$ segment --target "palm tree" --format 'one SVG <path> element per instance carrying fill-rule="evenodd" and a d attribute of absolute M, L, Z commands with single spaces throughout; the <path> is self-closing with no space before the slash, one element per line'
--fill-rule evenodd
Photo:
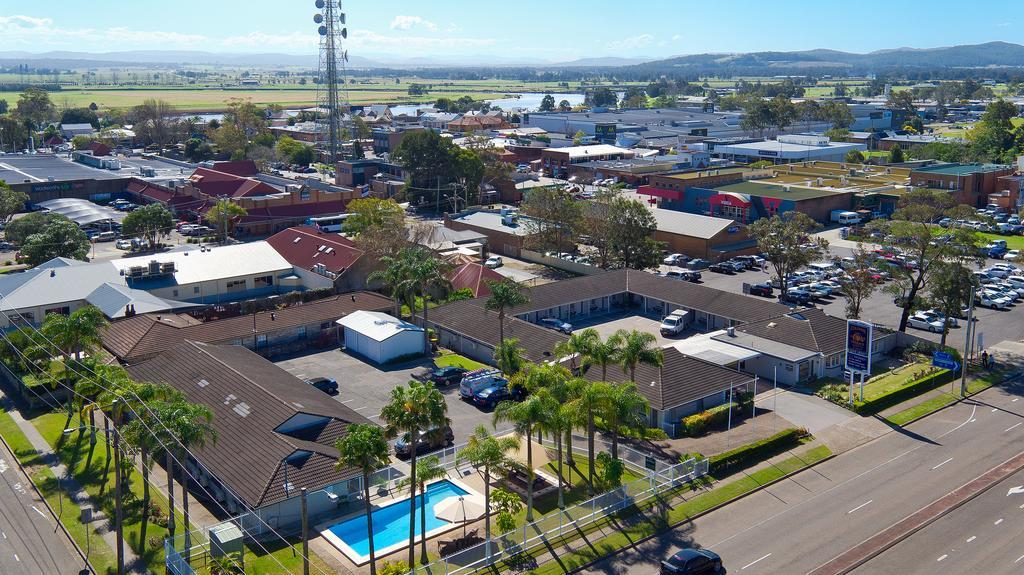
<path fill-rule="evenodd" d="M 375 471 L 388 465 L 390 461 L 389 448 L 384 429 L 376 425 L 368 424 L 354 424 L 349 426 L 346 435 L 336 441 L 335 446 L 340 455 L 335 469 L 340 470 L 347 467 L 357 467 L 362 473 L 363 495 L 367 525 L 370 565 L 370 575 L 376 575 L 374 538 L 373 534 L 372 509 L 370 498 L 370 475 Z"/>
<path fill-rule="evenodd" d="M 432 384 L 410 381 L 408 387 L 400 386 L 393 389 L 389 403 L 381 411 L 380 418 L 386 423 L 386 435 L 392 438 L 403 434 L 407 435 L 410 455 L 410 477 L 417 477 L 417 448 L 421 433 L 434 429 L 443 431 L 450 423 L 447 413 L 447 405 L 443 396 Z M 415 496 L 416 487 L 414 483 L 410 488 L 409 550 L 408 557 L 410 566 L 415 565 L 415 523 L 416 507 Z"/>
<path fill-rule="evenodd" d="M 638 365 L 645 364 L 660 367 L 663 363 L 663 354 L 661 349 L 653 347 L 657 342 L 657 338 L 652 333 L 635 330 L 629 331 L 619 330 L 613 336 L 621 340 L 621 345 L 618 355 L 618 362 L 624 373 L 628 373 L 631 382 L 635 382 L 635 372 Z"/>
<path fill-rule="evenodd" d="M 410 278 L 408 260 L 400 256 L 382 256 L 378 259 L 383 266 L 379 269 L 375 270 L 367 276 L 367 285 L 376 282 L 381 282 L 386 288 L 394 301 L 394 317 L 401 319 L 401 305 L 404 295 L 408 291 Z"/>
<path fill-rule="evenodd" d="M 635 383 L 624 383 L 611 387 L 610 394 L 601 413 L 605 425 L 612 436 L 612 459 L 618 459 L 618 437 L 623 428 L 627 431 L 643 431 L 646 427 L 646 415 L 649 408 L 649 402 L 638 392 Z"/>
<path fill-rule="evenodd" d="M 534 476 L 531 435 L 536 426 L 543 423 L 548 414 L 547 404 L 548 400 L 543 393 L 533 393 L 521 402 L 505 402 L 499 403 L 495 410 L 493 418 L 495 424 L 502 421 L 512 423 L 516 434 L 521 438 L 526 438 L 527 454 L 527 508 L 526 521 L 533 521 L 533 484 Z"/>
<path fill-rule="evenodd" d="M 525 351 L 519 345 L 519 340 L 515 338 L 510 338 L 503 341 L 496 346 L 493 357 L 497 366 L 501 372 L 511 377 L 521 372 L 526 364 Z"/>
<path fill-rule="evenodd" d="M 426 487 L 427 483 L 443 478 L 447 473 L 437 456 L 429 456 L 419 461 L 415 474 L 402 480 L 399 484 L 399 488 L 410 486 L 414 490 L 418 487 L 420 493 L 419 498 L 420 510 L 419 514 L 421 523 L 421 563 L 425 565 L 428 561 L 426 547 Z"/>
<path fill-rule="evenodd" d="M 185 549 L 189 549 L 191 545 L 188 487 L 188 471 L 186 467 L 188 451 L 192 448 L 205 446 L 208 442 L 216 442 L 217 434 L 212 424 L 212 413 L 207 406 L 180 401 L 176 401 L 158 407 L 154 410 L 158 419 L 169 429 L 178 450 L 177 458 L 182 466 L 183 476 L 181 482 L 183 522 Z M 172 484 L 169 480 L 168 487 L 170 492 Z M 173 516 L 173 510 L 169 515 Z M 176 448 L 169 445 L 171 449 Z"/>
<path fill-rule="evenodd" d="M 511 279 L 507 279 L 500 281 L 486 280 L 492 294 L 485 304 L 486 309 L 497 311 L 499 324 L 499 342 L 504 342 L 504 322 L 506 310 L 530 302 L 522 285 Z"/>
<path fill-rule="evenodd" d="M 575 399 L 569 404 L 571 409 L 576 413 L 578 418 L 586 422 L 588 445 L 588 480 L 592 492 L 595 492 L 594 474 L 595 464 L 595 416 L 604 412 L 611 396 L 611 385 L 605 382 L 590 382 L 580 389 Z"/>
<path fill-rule="evenodd" d="M 429 336 L 427 334 L 427 327 L 430 293 L 431 289 L 450 290 L 451 284 L 446 275 L 449 267 L 423 249 L 411 250 L 410 280 L 422 298 L 424 338 L 424 354 L 430 354 Z"/>
<path fill-rule="evenodd" d="M 542 400 L 545 413 L 537 425 L 538 429 L 551 434 L 554 439 L 556 448 L 557 472 L 558 479 L 557 483 L 558 505 L 560 509 L 564 509 L 563 484 L 563 433 L 566 429 L 571 427 L 569 412 L 559 400 L 554 389 L 543 389 L 537 394 Z"/>
<path fill-rule="evenodd" d="M 491 529 L 490 480 L 491 470 L 503 468 L 509 465 L 509 453 L 518 450 L 519 442 L 515 437 L 509 436 L 498 438 L 491 435 L 483 425 L 479 425 L 472 436 L 468 439 L 468 443 L 458 454 L 459 460 L 464 460 L 478 469 L 482 468 L 484 473 L 485 493 L 485 540 L 487 544 L 487 557 L 491 557 Z"/>
<path fill-rule="evenodd" d="M 101 311 L 94 306 L 88 305 L 67 315 L 59 314 L 49 314 L 45 316 L 41 329 L 42 335 L 58 348 L 64 359 L 64 378 L 66 388 L 71 389 L 72 361 L 77 361 L 82 355 L 100 347 L 102 332 L 109 323 Z M 69 394 L 68 413 L 65 428 L 69 427 L 73 414 L 72 398 L 75 394 Z M 58 448 L 64 436 L 62 435 L 58 442 Z"/>
<path fill-rule="evenodd" d="M 617 364 L 620 350 L 622 345 L 622 338 L 618 337 L 616 333 L 604 341 L 595 341 L 586 349 L 581 362 L 583 368 L 588 368 L 592 366 L 599 366 L 601 369 L 601 381 L 607 381 L 607 370 L 608 366 Z"/>
<path fill-rule="evenodd" d="M 588 356 L 591 349 L 594 345 L 600 343 L 600 335 L 594 328 L 590 328 L 571 334 L 568 338 L 558 343 L 553 350 L 555 356 L 560 359 L 566 357 L 570 358 L 571 369 L 574 374 L 579 366 L 577 362 Z"/>
<path fill-rule="evenodd" d="M 209 223 L 214 225 L 225 244 L 229 233 L 233 231 L 234 227 L 241 218 L 247 215 L 247 210 L 239 204 L 234 202 L 229 199 L 224 198 L 217 201 L 204 215 L 204 219 Z"/>

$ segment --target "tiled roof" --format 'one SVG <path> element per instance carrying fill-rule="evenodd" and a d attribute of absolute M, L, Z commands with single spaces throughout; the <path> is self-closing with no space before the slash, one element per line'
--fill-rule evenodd
<path fill-rule="evenodd" d="M 436 325 L 492 347 L 497 346 L 500 340 L 497 312 L 484 309 L 479 300 L 464 300 L 436 308 L 430 311 L 428 317 L 429 323 Z M 506 339 L 516 338 L 526 353 L 526 357 L 533 362 L 549 361 L 555 359 L 550 355 L 556 344 L 566 339 L 565 335 L 513 317 L 506 312 L 504 333 Z"/>
<path fill-rule="evenodd" d="M 213 169 L 221 172 L 231 174 L 242 177 L 256 176 L 259 172 L 254 160 L 239 160 L 237 161 L 222 161 L 213 163 Z"/>
<path fill-rule="evenodd" d="M 819 352 L 828 355 L 845 350 L 846 320 L 826 314 L 821 309 L 809 308 L 795 311 L 769 319 L 736 327 L 736 331 L 806 350 Z"/>
<path fill-rule="evenodd" d="M 168 202 L 175 195 L 173 191 L 163 186 L 133 178 L 126 187 L 126 191 L 164 203 Z"/>
<path fill-rule="evenodd" d="M 206 195 L 216 197 L 226 195 L 232 197 L 256 196 L 278 194 L 279 190 L 265 183 L 253 179 L 241 177 L 228 173 L 206 168 L 197 168 L 189 178 L 193 185 Z"/>
<path fill-rule="evenodd" d="M 207 405 L 213 413 L 212 424 L 217 433 L 217 440 L 191 450 L 193 455 L 229 489 L 249 506 L 259 507 L 285 499 L 283 465 L 288 465 L 288 482 L 296 488 L 305 487 L 314 490 L 358 474 L 356 469 L 333 470 L 338 455 L 333 445 L 353 423 L 372 424 L 369 420 L 270 362 L 239 346 L 220 346 L 188 341 L 148 361 L 127 368 L 134 379 L 168 384 L 183 392 L 190 402 Z M 324 418 L 312 431 L 319 431 L 315 441 L 305 439 L 307 432 L 286 434 L 274 430 L 299 414 Z M 309 459 L 288 463 L 283 461 L 297 452 L 311 453 Z"/>
<path fill-rule="evenodd" d="M 636 371 L 636 383 L 638 392 L 646 398 L 653 409 L 668 410 L 705 397 L 728 390 L 730 387 L 742 385 L 752 380 L 752 376 L 683 354 L 674 348 L 663 348 L 664 362 L 661 368 L 647 365 L 638 365 Z M 608 380 L 614 382 L 628 382 L 628 375 L 616 366 L 609 366 L 607 373 Z M 585 375 L 594 381 L 601 377 L 600 368 L 590 368 Z"/>
<path fill-rule="evenodd" d="M 299 226 L 286 229 L 272 236 L 266 240 L 280 255 L 292 265 L 309 271 L 318 264 L 324 264 L 327 270 L 339 274 L 352 266 L 365 253 L 356 247 L 352 241 L 338 234 L 325 232 L 309 226 Z"/>
<path fill-rule="evenodd" d="M 372 292 L 354 292 L 273 311 L 199 323 L 190 317 L 171 314 L 144 314 L 112 322 L 105 331 L 102 338 L 104 347 L 123 361 L 130 363 L 137 362 L 169 349 L 187 340 L 211 343 L 225 343 L 252 337 L 254 324 L 257 334 L 268 334 L 315 323 L 332 322 L 357 310 L 387 311 L 393 308 L 392 300 Z"/>
<path fill-rule="evenodd" d="M 453 290 L 469 288 L 473 293 L 474 297 L 488 297 L 492 294 L 490 288 L 486 281 L 489 280 L 500 282 L 506 279 L 502 275 L 493 270 L 475 262 L 468 262 L 453 270 L 449 275 L 449 279 Z"/>

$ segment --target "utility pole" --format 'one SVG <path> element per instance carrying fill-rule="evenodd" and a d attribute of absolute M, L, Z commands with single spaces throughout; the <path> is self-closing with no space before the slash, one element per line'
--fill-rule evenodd
<path fill-rule="evenodd" d="M 973 313 L 975 305 L 975 298 L 974 287 L 972 284 L 971 293 L 971 302 L 968 311 L 964 352 L 962 358 L 960 391 L 961 397 L 966 396 L 967 389 L 966 378 L 968 369 L 969 357 L 969 351 L 973 341 L 974 324 L 973 319 Z"/>
<path fill-rule="evenodd" d="M 308 520 L 307 497 L 307 488 L 303 487 L 301 490 L 301 503 L 302 525 L 302 545 L 303 567 L 303 575 L 309 575 L 309 561 L 308 538 Z"/>

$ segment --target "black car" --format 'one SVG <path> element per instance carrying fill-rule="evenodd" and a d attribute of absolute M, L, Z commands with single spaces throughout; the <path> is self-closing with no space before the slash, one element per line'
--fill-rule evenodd
<path fill-rule="evenodd" d="M 721 559 L 717 554 L 707 550 L 690 548 L 679 551 L 667 560 L 661 562 L 660 575 L 704 575 L 719 574 L 724 572 Z"/>
<path fill-rule="evenodd" d="M 756 295 L 766 297 L 771 297 L 773 294 L 773 288 L 769 283 L 765 282 L 766 283 L 759 283 L 751 285 L 750 290 L 750 295 Z"/>
<path fill-rule="evenodd" d="M 338 384 L 334 379 L 325 377 L 317 377 L 306 380 L 307 383 L 324 392 L 333 395 L 338 393 Z"/>
<path fill-rule="evenodd" d="M 708 260 L 700 258 L 694 258 L 686 263 L 686 268 L 692 270 L 698 270 L 708 268 L 710 263 Z"/>
<path fill-rule="evenodd" d="M 473 403 L 484 409 L 493 409 L 499 402 L 511 400 L 517 401 L 522 400 L 525 394 L 520 386 L 503 385 L 489 386 L 477 392 L 473 397 Z"/>
<path fill-rule="evenodd" d="M 428 379 L 436 385 L 453 385 L 459 383 L 468 370 L 464 368 L 456 366 L 446 366 L 433 370 Z"/>
<path fill-rule="evenodd" d="M 735 274 L 735 270 L 733 266 L 723 262 L 711 264 L 708 268 L 709 270 L 714 272 L 726 274 Z"/>
<path fill-rule="evenodd" d="M 416 447 L 417 455 L 431 452 L 444 447 L 454 445 L 454 435 L 450 426 L 446 426 L 442 429 L 438 428 L 420 432 Z M 410 458 L 409 437 L 408 433 L 401 436 L 395 443 L 395 455 L 401 458 Z"/>

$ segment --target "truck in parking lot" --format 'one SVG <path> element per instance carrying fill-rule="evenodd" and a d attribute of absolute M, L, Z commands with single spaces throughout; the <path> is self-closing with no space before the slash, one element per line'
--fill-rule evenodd
<path fill-rule="evenodd" d="M 472 401 L 475 394 L 485 388 L 494 386 L 503 382 L 508 383 L 498 369 L 483 368 L 466 373 L 461 380 L 459 389 L 460 397 L 465 400 Z"/>

